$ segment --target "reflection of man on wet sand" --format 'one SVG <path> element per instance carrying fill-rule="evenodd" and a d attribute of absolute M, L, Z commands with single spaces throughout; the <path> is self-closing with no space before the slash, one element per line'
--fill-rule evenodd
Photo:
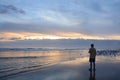
<path fill-rule="evenodd" d="M 90 58 L 89 56 L 90 68 L 89 70 L 91 71 L 92 69 L 92 62 L 93 64 L 93 68 L 95 71 L 95 61 L 96 53 L 96 49 L 94 48 L 94 44 L 91 44 L 91 48 L 89 50 Z"/>
<path fill-rule="evenodd" d="M 89 80 L 96 80 L 95 75 L 95 71 L 91 72 L 93 71 L 90 71 L 90 75 Z"/>

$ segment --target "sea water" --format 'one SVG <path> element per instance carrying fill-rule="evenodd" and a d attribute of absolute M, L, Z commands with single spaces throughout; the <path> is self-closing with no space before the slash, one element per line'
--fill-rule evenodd
<path fill-rule="evenodd" d="M 37 49 L 31 48 L 27 49 L 29 48 L 15 49 L 17 48 L 11 49 L 6 48 L 4 49 L 0 49 L 0 77 L 5 76 L 7 73 L 7 75 L 15 73 L 22 71 L 28 71 L 32 69 L 33 70 L 37 68 L 38 68 L 51 65 L 58 64 L 61 62 L 67 61 L 74 60 L 78 58 L 82 58 L 81 59 L 86 57 L 87 60 L 85 61 L 88 61 L 89 57 L 88 49 Z M 114 62 L 112 61 L 120 62 L 120 50 L 118 49 L 116 50 L 97 50 L 97 62 L 99 62 L 103 61 L 103 62 L 107 61 L 111 61 Z"/>
<path fill-rule="evenodd" d="M 0 72 L 15 69 L 20 69 L 28 67 L 40 66 L 52 64 L 59 63 L 59 62 L 73 59 L 81 57 L 86 56 L 88 55 L 87 50 L 52 50 L 54 49 L 50 50 L 27 50 L 23 49 L 25 50 L 13 50 L 1 51 L 0 54 Z"/>

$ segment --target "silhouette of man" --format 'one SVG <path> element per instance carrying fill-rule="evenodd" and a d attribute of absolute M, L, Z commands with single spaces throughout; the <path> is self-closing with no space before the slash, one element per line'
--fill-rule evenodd
<path fill-rule="evenodd" d="M 91 71 L 92 69 L 92 62 L 93 64 L 93 68 L 95 71 L 95 63 L 96 53 L 96 49 L 94 48 L 94 44 L 91 44 L 91 48 L 89 50 L 90 58 L 89 56 L 90 68 L 89 70 Z"/>

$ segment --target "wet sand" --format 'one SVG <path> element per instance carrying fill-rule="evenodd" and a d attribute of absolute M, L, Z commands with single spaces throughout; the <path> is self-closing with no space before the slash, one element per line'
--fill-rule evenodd
<path fill-rule="evenodd" d="M 108 60 L 99 61 L 99 58 L 98 61 L 96 63 L 96 71 L 91 72 L 90 70 L 89 72 L 89 61 L 88 63 L 87 58 L 77 58 L 69 61 L 65 61 L 58 64 L 57 64 L 44 68 L 32 71 L 19 74 L 6 77 L 0 80 L 120 80 L 120 75 L 119 77 L 120 71 L 120 62 L 116 60 L 117 61 L 111 61 L 107 59 Z M 101 57 L 100 59 L 102 59 Z"/>

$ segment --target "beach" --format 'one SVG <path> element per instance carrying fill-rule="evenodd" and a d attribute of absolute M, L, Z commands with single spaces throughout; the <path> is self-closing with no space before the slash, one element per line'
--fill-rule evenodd
<path fill-rule="evenodd" d="M 120 80 L 120 22 L 120 0 L 0 0 L 0 80 Z"/>
<path fill-rule="evenodd" d="M 67 61 L 63 63 L 56 65 L 48 67 L 44 69 L 41 69 L 33 71 L 20 74 L 14 75 L 8 77 L 3 79 L 4 80 L 4 79 L 11 80 L 91 80 L 90 77 L 91 77 L 90 75 L 90 71 L 88 70 L 89 66 L 87 63 L 80 64 L 80 61 L 78 60 L 74 60 L 70 61 Z M 96 66 L 95 76 L 91 76 L 93 77 L 97 80 L 102 80 L 100 79 L 105 80 L 118 80 L 120 79 L 119 74 L 119 69 L 120 65 L 115 63 L 107 62 L 109 63 L 97 63 Z"/>
<path fill-rule="evenodd" d="M 25 67 L 20 68 L 16 67 L 16 70 L 11 71 L 9 70 L 3 71 L 3 73 L 0 73 L 0 79 L 3 80 L 120 80 L 119 71 L 120 73 L 120 64 L 119 53 L 114 53 L 117 55 L 110 54 L 112 55 L 107 54 L 101 55 L 97 55 L 96 62 L 96 70 L 91 72 L 90 70 L 89 72 L 89 61 L 88 63 L 89 55 L 87 53 L 88 50 L 59 50 L 56 51 L 60 53 L 60 54 L 55 55 L 56 50 L 51 50 L 53 51 L 49 51 L 49 59 L 50 60 L 46 61 L 50 63 L 48 64 L 37 65 L 35 63 L 33 67 L 33 64 L 32 66 L 28 65 Z M 54 61 L 54 56 L 57 59 L 55 60 Z M 44 56 L 46 51 L 41 51 L 45 53 L 44 54 Z M 42 57 L 38 58 L 36 58 L 40 60 L 41 58 Z M 52 57 L 50 59 L 50 53 Z M 46 54 L 47 56 L 45 57 L 48 57 L 48 54 Z M 30 60 L 31 64 L 33 63 Z M 19 60 L 20 62 L 20 58 L 19 56 Z M 51 53 L 54 52 L 55 54 Z M 39 52 L 38 52 L 41 54 L 43 54 Z M 23 57 L 22 60 L 24 60 Z M 34 58 L 31 59 L 34 60 Z M 60 55 L 61 54 L 63 55 Z M 9 60 L 10 62 L 10 59 Z M 45 64 L 45 61 L 44 62 Z"/>
<path fill-rule="evenodd" d="M 120 80 L 120 22 L 120 0 L 0 0 L 0 80 Z"/>

